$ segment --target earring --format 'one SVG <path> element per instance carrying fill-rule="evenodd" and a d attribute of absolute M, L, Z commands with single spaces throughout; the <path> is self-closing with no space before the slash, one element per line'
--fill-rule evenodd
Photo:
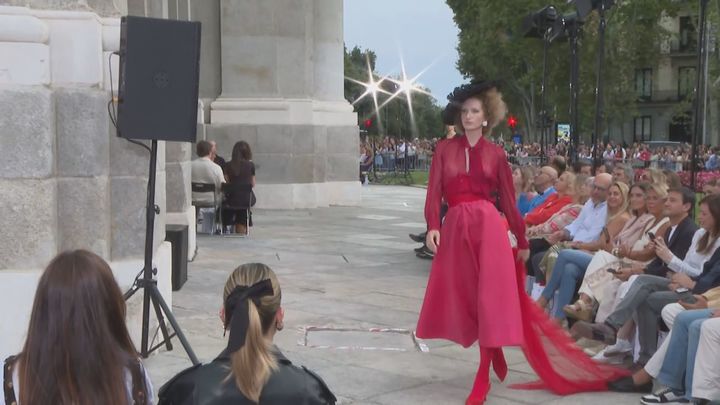
<path fill-rule="evenodd" d="M 282 322 L 277 323 L 276 321 L 276 330 L 278 331 L 282 331 L 284 327 L 284 323 Z"/>
<path fill-rule="evenodd" d="M 487 127 L 488 125 L 488 121 L 483 121 L 482 124 L 483 127 Z"/>

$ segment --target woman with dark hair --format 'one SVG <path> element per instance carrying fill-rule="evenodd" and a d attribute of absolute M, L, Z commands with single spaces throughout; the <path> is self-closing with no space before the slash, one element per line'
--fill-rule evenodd
<path fill-rule="evenodd" d="M 524 264 L 529 254 L 524 222 L 517 209 L 511 169 L 504 151 L 487 139 L 492 129 L 502 121 L 507 109 L 496 84 L 490 81 L 480 81 L 455 88 L 443 115 L 447 124 L 454 124 L 461 135 L 438 145 L 431 167 L 425 209 L 425 218 L 428 224 L 427 245 L 435 254 L 416 333 L 419 338 L 444 338 L 468 347 L 477 341 L 480 349 L 480 364 L 467 404 L 483 404 L 490 388 L 489 373 L 491 364 L 501 381 L 507 376 L 507 367 L 502 350 L 502 346 L 522 346 L 529 362 L 547 387 L 560 394 L 582 391 L 606 389 L 606 381 L 617 375 L 616 371 L 593 363 L 531 300 L 524 291 Z M 504 215 L 517 241 L 518 251 L 514 253 L 498 208 Z M 439 212 L 443 198 L 449 204 L 449 210 L 441 227 Z"/>
<path fill-rule="evenodd" d="M 125 324 L 126 308 L 122 294 L 107 263 L 94 253 L 82 250 L 63 252 L 52 260 L 41 276 L 36 292 L 26 339 L 22 352 L 5 360 L 4 375 L 4 404 L 41 405 L 47 404 L 78 405 L 106 404 L 111 405 L 150 404 L 153 398 L 152 387 L 132 342 Z"/>
<path fill-rule="evenodd" d="M 325 405 L 335 404 L 336 399 L 320 377 L 305 368 L 295 367 L 272 343 L 275 334 L 284 328 L 284 312 L 281 306 L 281 291 L 277 277 L 268 266 L 258 263 L 248 263 L 236 268 L 226 282 L 223 295 L 224 302 L 220 313 L 225 331 L 229 331 L 228 347 L 211 363 L 183 371 L 161 388 L 159 395 L 159 405 L 222 404 L 247 405 L 251 404 L 276 405 L 292 404 Z"/>
<path fill-rule="evenodd" d="M 249 144 L 245 141 L 239 141 L 234 144 L 232 155 L 232 159 L 226 166 L 226 177 L 227 183 L 225 186 L 226 193 L 225 202 L 223 209 L 223 225 L 233 225 L 235 233 L 242 234 L 248 234 L 248 226 L 252 226 L 252 216 L 249 208 L 255 205 L 255 197 L 252 189 L 253 189 L 256 183 L 255 178 L 255 166 L 252 160 L 252 152 Z"/>

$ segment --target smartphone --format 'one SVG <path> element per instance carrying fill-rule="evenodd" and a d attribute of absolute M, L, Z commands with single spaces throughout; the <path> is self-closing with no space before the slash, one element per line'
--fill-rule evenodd
<path fill-rule="evenodd" d="M 676 293 L 680 295 L 679 300 L 686 303 L 691 304 L 698 302 L 696 298 L 689 289 L 684 287 L 680 287 L 675 290 Z"/>
<path fill-rule="evenodd" d="M 652 232 L 648 232 L 648 235 L 651 241 L 654 241 L 656 237 L 654 233 Z"/>

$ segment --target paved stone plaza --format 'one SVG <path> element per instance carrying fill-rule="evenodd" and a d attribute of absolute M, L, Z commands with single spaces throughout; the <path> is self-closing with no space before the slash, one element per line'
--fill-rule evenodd
<path fill-rule="evenodd" d="M 264 262 L 278 273 L 283 292 L 283 303 L 286 313 L 284 330 L 277 335 L 276 343 L 295 364 L 307 366 L 322 375 L 342 404 L 462 404 L 470 390 L 477 365 L 478 353 L 476 348 L 464 349 L 457 345 L 442 341 L 426 341 L 429 352 L 420 352 L 411 336 L 400 333 L 375 334 L 356 332 L 311 331 L 306 334 L 305 328 L 315 326 L 362 330 L 373 328 L 414 330 L 431 262 L 416 258 L 411 249 L 418 246 L 408 239 L 407 233 L 421 231 L 424 226 L 422 213 L 425 193 L 423 189 L 407 187 L 371 186 L 363 188 L 363 201 L 361 207 L 338 207 L 289 211 L 255 211 L 255 226 L 249 239 L 198 236 L 198 255 L 190 265 L 188 283 L 173 296 L 174 311 L 201 361 L 209 361 L 225 347 L 225 340 L 218 315 L 224 283 L 229 272 L 243 262 Z M 511 348 L 505 350 L 511 370 L 507 382 L 502 385 L 494 378 L 488 404 L 639 404 L 639 396 L 608 393 L 585 394 L 562 398 L 543 391 L 524 391 L 508 389 L 507 383 L 530 381 L 535 378 L 520 350 Z M 146 362 L 157 390 L 169 378 L 190 364 L 177 340 L 173 340 L 176 350 L 153 356 Z M 386 348 L 391 350 L 338 349 L 337 346 Z M 308 347 L 331 346 L 336 348 Z"/>

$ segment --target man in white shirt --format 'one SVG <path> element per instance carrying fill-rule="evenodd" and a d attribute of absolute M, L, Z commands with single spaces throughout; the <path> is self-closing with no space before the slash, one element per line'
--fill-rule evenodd
<path fill-rule="evenodd" d="M 562 241 L 591 242 L 598 239 L 606 222 L 607 216 L 607 203 L 606 203 L 608 191 L 612 183 L 612 175 L 605 173 L 597 175 L 593 181 L 593 188 L 591 192 L 591 197 L 583 207 L 578 217 L 569 225 L 564 229 L 557 231 L 545 238 L 549 247 Z M 536 245 L 538 249 L 534 249 L 531 243 L 531 257 L 526 263 L 526 268 L 529 275 L 534 276 L 540 275 L 539 270 L 539 265 L 548 249 L 542 249 L 541 245 Z"/>
<path fill-rule="evenodd" d="M 221 196 L 221 185 L 226 182 L 221 167 L 213 162 L 211 158 L 212 144 L 207 141 L 199 141 L 196 146 L 196 150 L 198 158 L 192 161 L 191 166 L 191 181 L 194 183 L 215 184 L 217 196 Z M 214 197 L 212 193 L 201 193 L 193 192 L 192 197 L 193 202 L 213 203 Z"/>

